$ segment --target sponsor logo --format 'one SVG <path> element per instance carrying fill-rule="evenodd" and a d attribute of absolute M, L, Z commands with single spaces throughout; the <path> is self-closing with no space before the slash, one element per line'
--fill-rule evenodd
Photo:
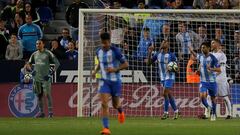
<path fill-rule="evenodd" d="M 36 115 L 39 111 L 39 109 L 37 105 L 37 98 L 33 92 L 32 88 L 32 84 L 23 84 L 25 85 L 20 84 L 20 85 L 15 86 L 11 91 L 8 98 L 8 105 L 11 112 L 15 117 L 32 117 L 36 116 Z"/>
<path fill-rule="evenodd" d="M 122 83 L 146 83 L 148 82 L 143 72 L 144 71 L 138 70 L 124 70 L 120 72 L 122 76 Z M 65 82 L 68 83 L 73 83 L 71 82 L 77 83 L 78 81 L 78 71 L 76 70 L 62 70 L 60 74 L 60 76 L 62 76 L 66 77 Z M 96 80 L 92 80 L 91 75 L 90 77 L 91 73 L 91 72 L 87 70 L 83 71 L 83 82 L 85 83 L 96 82 Z"/>

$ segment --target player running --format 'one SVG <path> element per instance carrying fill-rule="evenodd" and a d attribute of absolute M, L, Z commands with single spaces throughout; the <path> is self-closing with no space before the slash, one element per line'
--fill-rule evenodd
<path fill-rule="evenodd" d="M 102 120 L 103 128 L 101 132 L 99 133 L 107 135 L 111 134 L 109 127 L 109 121 L 108 117 L 109 113 L 108 108 L 108 102 L 111 96 L 112 98 L 112 104 L 115 109 L 117 109 L 118 113 L 118 119 L 120 123 L 124 123 L 125 119 L 125 116 L 120 103 L 121 89 L 121 79 L 120 70 L 126 69 L 128 67 L 128 63 L 125 58 L 117 47 L 111 45 L 110 37 L 110 33 L 101 33 L 100 37 L 101 39 L 102 47 L 97 50 L 96 53 L 99 62 L 98 64 L 94 70 L 91 77 L 95 77 L 96 73 L 100 70 L 101 70 L 101 78 L 99 81 L 99 87 L 100 99 L 102 103 Z"/>
<path fill-rule="evenodd" d="M 171 93 L 171 90 L 173 87 L 175 79 L 175 72 L 169 71 L 169 69 L 167 67 L 168 63 L 172 61 L 176 62 L 177 61 L 176 57 L 174 53 L 169 52 L 169 43 L 167 40 L 163 40 L 163 41 L 161 44 L 160 50 L 152 57 L 152 55 L 153 47 L 149 47 L 148 58 L 148 65 L 150 65 L 156 61 L 158 62 L 159 74 L 163 88 L 164 88 L 163 97 L 164 95 L 164 113 L 161 119 L 164 120 L 168 118 L 169 117 L 168 112 L 169 102 L 174 111 L 174 118 L 172 119 L 178 119 L 179 115 L 178 109 L 176 105 L 175 100 Z"/>
<path fill-rule="evenodd" d="M 223 51 L 221 49 L 221 44 L 219 40 L 218 39 L 214 39 L 213 41 L 212 39 L 211 46 L 213 52 L 211 53 L 216 57 L 221 68 L 221 73 L 218 73 L 216 79 L 217 84 L 218 88 L 218 95 L 219 97 L 223 97 L 226 106 L 228 111 L 227 110 L 227 115 L 226 119 L 231 119 L 232 117 L 232 112 L 231 103 L 229 97 L 228 98 L 229 92 L 229 85 L 227 79 L 226 70 L 226 66 L 227 58 Z"/>
<path fill-rule="evenodd" d="M 216 119 L 216 103 L 215 99 L 217 92 L 216 74 L 217 72 L 220 73 L 221 71 L 220 66 L 218 63 L 218 61 L 214 55 L 210 53 L 211 47 L 210 48 L 210 43 L 205 42 L 203 43 L 202 43 L 200 48 L 201 48 L 202 53 L 200 54 L 198 54 L 194 52 L 192 47 L 190 45 L 189 48 L 190 50 L 193 55 L 199 60 L 200 64 L 199 68 L 200 74 L 200 85 L 199 87 L 200 91 L 200 95 L 202 103 L 207 109 L 208 107 L 208 113 L 210 117 L 211 114 L 211 121 L 215 121 Z M 212 103 L 212 107 L 210 106 L 209 105 L 207 101 L 207 94 L 209 94 L 211 98 Z"/>
<path fill-rule="evenodd" d="M 42 40 L 38 40 L 37 39 L 36 44 L 37 51 L 32 54 L 29 60 L 29 64 L 35 64 L 34 67 L 32 75 L 33 75 L 33 89 L 36 94 L 38 98 L 38 105 L 40 109 L 40 113 L 37 117 L 41 118 L 45 117 L 44 110 L 43 111 L 44 105 L 44 101 L 43 103 L 44 98 L 44 94 L 47 97 L 48 101 L 48 111 L 49 115 L 48 116 L 49 118 L 53 117 L 52 105 L 51 86 L 51 77 L 54 72 L 59 66 L 59 62 L 56 58 L 53 53 L 48 50 L 44 48 L 44 44 Z M 55 68 L 51 68 L 50 65 L 51 64 L 55 64 Z"/>

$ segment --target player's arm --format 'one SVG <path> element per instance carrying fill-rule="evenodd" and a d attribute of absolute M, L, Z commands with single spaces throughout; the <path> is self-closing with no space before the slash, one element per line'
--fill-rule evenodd
<path fill-rule="evenodd" d="M 219 64 L 217 59 L 215 59 L 217 58 L 213 56 L 213 61 L 212 59 L 211 65 L 207 65 L 208 70 L 211 71 L 219 73 L 221 73 L 221 69 L 220 64 Z"/>
<path fill-rule="evenodd" d="M 20 83 L 23 84 L 24 82 L 24 73 L 23 75 L 22 71 L 20 71 Z"/>
<path fill-rule="evenodd" d="M 129 65 L 127 61 L 125 61 L 125 62 L 119 65 L 119 67 L 115 68 L 107 68 L 106 71 L 110 73 L 116 72 L 120 72 L 118 71 L 128 68 Z"/>
<path fill-rule="evenodd" d="M 98 62 L 96 63 L 95 61 L 95 66 L 93 71 L 92 74 L 92 78 L 95 78 L 96 76 L 96 75 L 100 69 L 100 64 L 97 56 L 96 58 Z"/>
<path fill-rule="evenodd" d="M 104 70 L 109 73 L 118 72 L 121 70 L 128 68 L 129 65 L 127 61 L 126 60 L 124 54 L 123 56 L 121 52 L 118 48 L 114 48 L 116 49 L 114 50 L 116 55 L 116 59 L 122 64 L 118 65 L 120 66 L 115 68 L 111 67 L 107 68 Z"/>
<path fill-rule="evenodd" d="M 175 53 L 171 53 L 171 61 L 176 62 L 178 67 L 179 67 L 181 66 L 179 64 L 176 56 Z M 177 68 L 175 72 L 179 73 L 180 72 L 179 68 Z"/>
<path fill-rule="evenodd" d="M 191 45 L 188 46 L 190 53 L 194 55 L 194 57 L 197 57 L 197 53 L 196 53 Z"/>
<path fill-rule="evenodd" d="M 157 54 L 156 53 L 153 57 L 152 54 L 152 52 L 154 48 L 155 47 L 151 46 L 148 48 L 148 56 L 147 61 L 147 65 L 150 65 L 155 62 L 157 58 Z"/>
<path fill-rule="evenodd" d="M 53 53 L 49 51 L 50 57 L 50 63 L 55 65 L 53 69 L 50 70 L 54 70 L 51 72 L 55 72 L 58 68 L 60 65 L 59 61 L 58 60 Z"/>

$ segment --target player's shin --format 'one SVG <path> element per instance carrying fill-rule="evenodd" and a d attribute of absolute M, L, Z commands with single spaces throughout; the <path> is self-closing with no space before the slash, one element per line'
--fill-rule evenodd
<path fill-rule="evenodd" d="M 165 95 L 164 98 L 164 113 L 168 113 L 169 103 L 169 99 L 167 95 Z"/>
<path fill-rule="evenodd" d="M 102 123 L 104 128 L 109 128 L 109 124 L 108 113 L 108 107 L 107 103 L 102 103 Z"/>
<path fill-rule="evenodd" d="M 43 114 L 44 113 L 43 106 L 44 108 L 43 98 L 42 94 L 39 94 L 38 97 L 38 106 L 40 110 L 40 113 Z"/>
<path fill-rule="evenodd" d="M 216 104 L 215 100 L 212 100 L 212 114 L 216 115 Z"/>
<path fill-rule="evenodd" d="M 170 104 L 173 109 L 175 113 L 178 112 L 177 106 L 176 105 L 175 100 L 173 96 L 169 94 L 169 100 Z"/>
<path fill-rule="evenodd" d="M 228 96 L 225 96 L 224 98 L 225 104 L 227 108 L 228 112 L 227 110 L 227 115 L 232 116 L 232 109 L 230 100 Z"/>
<path fill-rule="evenodd" d="M 47 94 L 48 104 L 48 113 L 51 114 L 53 113 L 52 108 L 53 108 L 52 105 L 53 107 L 52 102 L 52 98 L 51 94 Z"/>

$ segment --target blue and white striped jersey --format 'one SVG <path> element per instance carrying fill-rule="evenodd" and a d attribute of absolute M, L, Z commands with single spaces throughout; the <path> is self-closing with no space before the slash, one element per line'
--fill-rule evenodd
<path fill-rule="evenodd" d="M 155 54 L 152 58 L 152 62 L 155 62 L 157 59 L 159 71 L 159 74 L 161 81 L 170 80 L 168 79 L 175 80 L 175 72 L 171 72 L 167 71 L 167 66 L 169 62 L 174 61 L 175 61 L 176 63 L 177 59 L 174 53 L 168 52 L 169 53 L 159 52 Z"/>
<path fill-rule="evenodd" d="M 104 70 L 107 68 L 111 67 L 115 68 L 120 67 L 118 66 L 126 61 L 126 60 L 124 56 L 121 52 L 120 49 L 114 46 L 111 46 L 109 50 L 104 50 L 101 48 L 100 48 L 96 51 L 96 55 L 99 61 L 100 67 L 102 78 L 102 79 L 106 80 L 115 81 L 120 81 L 121 79 L 121 77 L 120 72 L 112 73 L 108 73 Z"/>
<path fill-rule="evenodd" d="M 200 65 L 200 78 L 201 82 L 216 82 L 216 72 L 210 71 L 207 69 L 208 64 L 211 68 L 216 68 L 221 66 L 218 63 L 218 59 L 217 61 L 216 57 L 212 54 L 210 52 L 208 56 L 206 56 L 203 54 L 198 54 L 197 57 L 198 61 L 199 59 Z"/>

